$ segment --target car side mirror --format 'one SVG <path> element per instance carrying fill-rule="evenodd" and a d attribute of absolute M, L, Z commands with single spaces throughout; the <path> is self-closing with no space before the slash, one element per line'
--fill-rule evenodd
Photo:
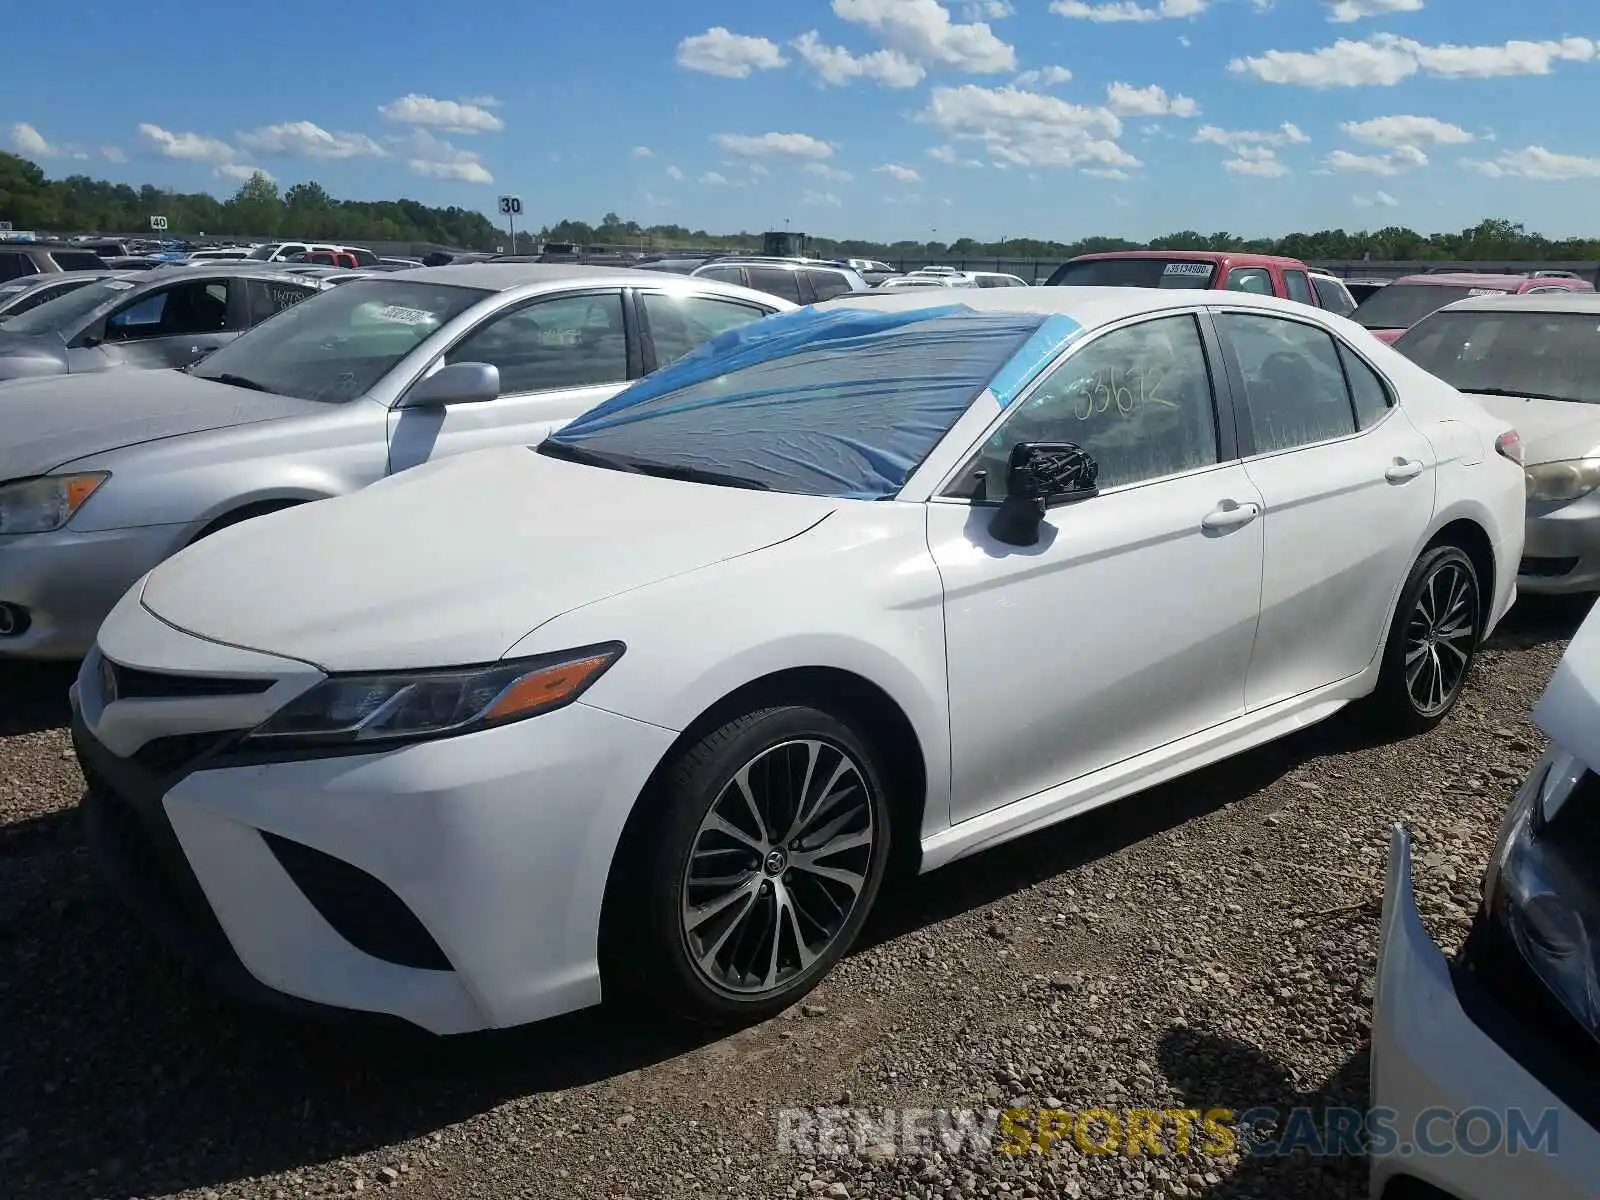
<path fill-rule="evenodd" d="M 454 404 L 483 403 L 497 399 L 500 394 L 500 374 L 497 366 L 480 362 L 459 362 L 446 365 L 414 385 L 400 400 L 398 408 L 441 407 Z"/>
<path fill-rule="evenodd" d="M 990 524 L 990 534 L 1007 545 L 1028 546 L 1038 544 L 1041 523 L 1048 508 L 1079 502 L 1097 496 L 1098 463 L 1081 446 L 1071 442 L 1022 442 L 1012 448 L 1008 463 L 1006 496 Z"/>

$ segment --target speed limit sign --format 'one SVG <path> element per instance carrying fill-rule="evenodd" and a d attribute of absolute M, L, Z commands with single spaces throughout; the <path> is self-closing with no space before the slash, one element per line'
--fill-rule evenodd
<path fill-rule="evenodd" d="M 520 216 L 523 210 L 521 197 L 516 196 L 499 196 L 499 211 L 502 215 L 515 216 Z"/>

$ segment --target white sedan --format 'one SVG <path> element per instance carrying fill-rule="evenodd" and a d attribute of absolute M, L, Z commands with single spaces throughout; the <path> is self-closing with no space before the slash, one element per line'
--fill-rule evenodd
<path fill-rule="evenodd" d="M 537 447 L 493 449 L 418 468 L 360 492 L 233 527 L 178 553 L 137 584 L 108 617 L 74 687 L 74 738 L 90 784 L 83 811 L 99 862 L 124 895 L 218 982 L 343 1008 L 391 1013 L 439 1034 L 526 1023 L 623 993 L 705 1022 L 748 1022 L 794 1003 L 850 948 L 891 865 L 927 871 L 1288 733 L 1360 699 L 1395 734 L 1429 728 L 1454 705 L 1476 647 L 1511 604 L 1522 537 L 1522 477 L 1514 431 L 1346 320 L 1299 304 L 1236 293 L 1071 287 L 856 296 L 737 329 L 594 409 Z"/>

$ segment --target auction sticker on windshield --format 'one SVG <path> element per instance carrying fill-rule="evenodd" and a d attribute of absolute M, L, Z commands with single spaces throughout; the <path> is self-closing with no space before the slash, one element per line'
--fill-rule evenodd
<path fill-rule="evenodd" d="M 411 325 L 419 325 L 435 323 L 437 319 L 436 314 L 423 310 L 393 305 L 389 305 L 378 311 L 377 316 L 381 319 Z"/>
<path fill-rule="evenodd" d="M 1493 295 L 1506 295 L 1505 291 L 1501 289 L 1487 288 L 1473 288 L 1468 291 L 1468 297 L 1475 297 Z"/>
<path fill-rule="evenodd" d="M 1176 276 L 1201 276 L 1208 275 L 1212 269 L 1211 264 L 1204 263 L 1172 262 L 1166 264 L 1163 270 L 1163 275 Z"/>

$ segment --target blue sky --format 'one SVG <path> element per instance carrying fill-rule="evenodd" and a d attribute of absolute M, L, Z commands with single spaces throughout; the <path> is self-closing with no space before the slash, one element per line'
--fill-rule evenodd
<path fill-rule="evenodd" d="M 285 0 L 267 9 L 219 0 L 150 0 L 97 13 L 27 4 L 5 18 L 6 70 L 0 74 L 0 138 L 56 175 L 79 171 L 123 181 L 227 193 L 255 167 L 286 185 L 313 177 L 341 198 L 413 198 L 493 212 L 498 193 L 521 194 L 530 224 L 606 212 L 715 230 L 781 228 L 878 238 L 1149 236 L 1181 227 L 1259 235 L 1333 227 L 1457 229 L 1494 214 L 1551 235 L 1593 233 L 1600 172 L 1600 125 L 1581 116 L 1600 105 L 1600 10 L 1592 0 L 1538 0 L 1521 6 L 1477 0 L 799 0 L 761 6 L 727 0 L 551 0 L 515 5 L 396 0 L 381 6 Z"/>

